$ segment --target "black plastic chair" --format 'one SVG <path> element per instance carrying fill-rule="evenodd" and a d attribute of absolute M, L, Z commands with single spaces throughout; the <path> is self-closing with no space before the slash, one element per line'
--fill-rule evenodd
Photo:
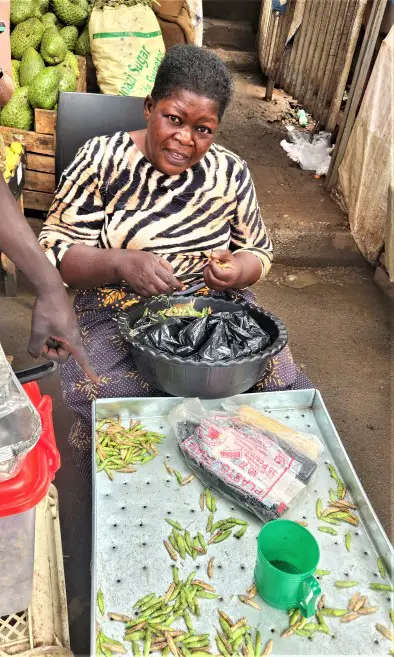
<path fill-rule="evenodd" d="M 62 173 L 74 158 L 78 150 L 87 141 L 95 136 L 110 135 L 120 131 L 132 131 L 142 129 L 146 126 L 143 113 L 144 102 L 143 98 L 84 93 L 60 92 L 58 102 L 56 137 L 55 176 L 57 185 Z"/>

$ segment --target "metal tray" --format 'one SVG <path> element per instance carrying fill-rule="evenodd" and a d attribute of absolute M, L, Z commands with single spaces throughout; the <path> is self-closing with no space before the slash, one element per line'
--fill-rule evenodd
<path fill-rule="evenodd" d="M 274 642 L 272 655 L 388 655 L 391 643 L 374 629 L 377 622 L 389 627 L 390 594 L 369 590 L 369 582 L 383 582 L 377 570 L 377 557 L 382 556 L 392 579 L 393 549 L 359 481 L 318 391 L 309 390 L 240 395 L 232 399 L 235 403 L 249 404 L 297 429 L 318 435 L 324 443 L 326 450 L 310 488 L 285 517 L 296 520 L 305 520 L 318 541 L 321 549 L 319 568 L 333 572 L 320 581 L 328 606 L 344 608 L 355 589 L 335 589 L 334 581 L 348 578 L 359 581 L 358 591 L 368 596 L 371 605 L 380 606 L 376 615 L 364 616 L 348 624 L 340 623 L 339 619 L 326 617 L 333 635 L 317 634 L 312 640 L 294 635 L 287 639 L 279 638 L 288 623 L 287 614 L 269 607 L 261 601 L 262 612 L 240 603 L 236 595 L 245 592 L 252 582 L 256 555 L 256 540 L 261 524 L 258 519 L 218 496 L 217 520 L 234 514 L 249 521 L 249 529 L 240 541 L 228 539 L 194 562 L 189 556 L 180 567 L 180 575 L 186 577 L 196 566 L 199 576 L 207 581 L 206 570 L 209 557 L 215 555 L 215 574 L 212 582 L 223 600 L 201 600 L 201 618 L 194 623 L 197 630 L 211 631 L 213 639 L 217 625 L 216 607 L 221 608 L 236 620 L 245 615 L 252 627 L 261 629 L 263 646 L 271 637 Z M 140 418 L 144 425 L 166 434 L 166 439 L 159 447 L 159 456 L 131 475 L 116 473 L 112 483 L 103 471 L 95 475 L 93 501 L 92 654 L 95 654 L 95 636 L 96 620 L 100 620 L 103 630 L 118 640 L 123 640 L 123 624 L 96 618 L 96 593 L 99 588 L 103 589 L 107 610 L 130 614 L 137 599 L 153 591 L 164 594 L 172 580 L 171 562 L 163 545 L 170 528 L 163 520 L 166 513 L 196 531 L 205 528 L 207 513 L 200 510 L 199 495 L 203 487 L 197 479 L 180 489 L 175 479 L 168 476 L 163 461 L 168 456 L 172 466 L 186 475 L 188 470 L 166 418 L 170 410 L 182 400 L 174 398 L 130 398 L 126 399 L 101 399 L 94 402 L 93 420 L 109 417 L 118 417 L 127 422 L 132 418 Z M 334 464 L 357 505 L 361 522 L 358 528 L 345 525 L 338 527 L 338 537 L 318 532 L 315 505 L 319 496 L 327 503 L 329 486 L 333 486 L 326 466 L 327 461 Z M 345 549 L 344 536 L 349 529 L 352 534 L 352 548 L 349 554 Z M 203 401 L 208 408 L 220 408 L 220 400 Z M 130 652 L 132 645 L 125 643 Z"/>

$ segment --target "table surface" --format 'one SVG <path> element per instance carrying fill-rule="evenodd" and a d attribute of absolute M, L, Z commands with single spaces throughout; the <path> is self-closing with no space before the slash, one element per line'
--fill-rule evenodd
<path fill-rule="evenodd" d="M 389 627 L 390 594 L 369 590 L 369 582 L 389 583 L 378 575 L 377 556 L 383 556 L 388 567 L 392 564 L 392 549 L 350 463 L 318 392 L 314 390 L 246 395 L 234 398 L 237 403 L 248 403 L 297 429 L 315 434 L 323 441 L 326 450 L 318 467 L 315 478 L 295 506 L 286 513 L 286 518 L 305 521 L 319 543 L 321 552 L 319 567 L 332 573 L 319 581 L 330 607 L 345 608 L 355 589 L 368 596 L 369 604 L 380 606 L 376 615 L 364 616 L 349 624 L 340 623 L 339 619 L 326 617 L 331 635 L 317 634 L 310 640 L 294 635 L 287 639 L 280 638 L 288 623 L 287 613 L 269 607 L 257 597 L 261 612 L 243 604 L 237 598 L 252 584 L 256 553 L 256 539 L 262 524 L 257 518 L 218 495 L 218 507 L 215 520 L 235 516 L 248 521 L 248 530 L 239 541 L 231 537 L 225 542 L 210 546 L 207 555 L 198 557 L 195 563 L 189 556 L 179 565 L 181 579 L 185 579 L 192 570 L 196 569 L 199 577 L 207 582 L 207 564 L 210 557 L 215 556 L 215 574 L 212 582 L 220 595 L 220 600 L 201 600 L 201 618 L 193 622 L 196 630 L 210 632 L 214 638 L 217 626 L 217 608 L 222 609 L 235 620 L 246 616 L 252 628 L 261 630 L 263 644 L 272 638 L 274 642 L 273 655 L 383 655 L 388 653 L 391 644 L 374 628 L 377 622 Z M 107 610 L 128 614 L 132 614 L 132 606 L 137 599 L 154 591 L 163 596 L 172 580 L 171 561 L 162 543 L 172 529 L 164 520 L 165 515 L 178 521 L 195 535 L 198 530 L 204 533 L 208 513 L 199 509 L 199 496 L 204 487 L 197 478 L 183 488 L 165 471 L 164 460 L 167 456 L 172 466 L 186 476 L 189 471 L 167 420 L 168 412 L 181 401 L 173 398 L 98 400 L 94 403 L 96 418 L 120 417 L 127 427 L 130 418 L 140 418 L 145 426 L 165 434 L 166 438 L 159 448 L 159 456 L 131 475 L 117 473 L 111 482 L 104 472 L 97 473 L 94 480 L 92 598 L 92 645 L 97 620 L 106 633 L 119 640 L 123 640 L 123 625 L 100 616 L 96 604 L 96 594 L 99 587 L 103 591 Z M 338 536 L 320 533 L 316 528 L 324 524 L 316 518 L 316 500 L 321 497 L 325 507 L 328 503 L 328 489 L 334 485 L 326 466 L 328 461 L 335 464 L 340 476 L 351 490 L 361 521 L 358 528 L 343 524 L 337 527 Z M 335 580 L 358 580 L 358 586 L 351 589 L 339 589 L 334 586 Z M 349 530 L 353 536 L 350 554 L 345 548 L 345 535 Z M 203 402 L 210 408 L 219 408 L 219 402 Z M 131 655 L 131 645 L 126 642 L 125 646 Z"/>

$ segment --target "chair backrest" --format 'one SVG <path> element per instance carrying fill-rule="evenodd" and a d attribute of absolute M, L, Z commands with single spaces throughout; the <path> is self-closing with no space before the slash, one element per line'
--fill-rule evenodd
<path fill-rule="evenodd" d="M 144 98 L 84 93 L 61 92 L 59 95 L 57 116 L 55 169 L 56 185 L 59 182 L 61 175 L 67 166 L 71 163 L 80 147 L 87 141 L 95 136 L 110 135 L 120 131 L 132 131 L 142 129 L 146 126 L 143 114 Z"/>

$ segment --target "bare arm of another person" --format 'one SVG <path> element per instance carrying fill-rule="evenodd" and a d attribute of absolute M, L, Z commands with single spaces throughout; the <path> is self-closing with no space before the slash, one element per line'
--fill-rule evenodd
<path fill-rule="evenodd" d="M 254 284 L 267 274 L 271 266 L 273 254 L 272 243 L 263 222 L 258 204 L 254 185 L 247 166 L 245 162 L 238 175 L 237 206 L 231 228 L 231 243 L 234 251 L 217 251 L 212 254 L 212 258 L 205 270 L 204 277 L 208 286 L 215 290 L 236 289 L 243 289 Z"/>
<path fill-rule="evenodd" d="M 26 276 L 32 285 L 37 296 L 33 309 L 31 334 L 28 351 L 36 359 L 42 353 L 46 358 L 62 362 L 72 353 L 80 365 L 92 379 L 96 378 L 82 344 L 76 320 L 59 274 L 48 260 L 37 242 L 36 238 L 14 200 L 1 174 L 0 177 L 0 251 L 5 253 Z"/>
<path fill-rule="evenodd" d="M 105 211 L 101 194 L 101 182 L 105 174 L 106 166 L 113 166 L 109 161 L 112 156 L 106 154 L 106 137 L 98 137 L 89 141 L 78 152 L 74 161 L 63 175 L 47 220 L 41 233 L 39 240 L 53 264 L 59 268 L 64 281 L 71 287 L 79 289 L 89 289 L 104 285 L 126 282 L 133 291 L 143 296 L 151 296 L 170 293 L 175 289 L 182 289 L 182 284 L 174 277 L 171 265 L 161 258 L 151 253 L 138 250 L 118 248 L 99 248 L 100 236 L 103 230 Z"/>
<path fill-rule="evenodd" d="M 12 76 L 11 59 L 10 34 L 10 0 L 0 0 L 0 23 L 4 23 L 5 27 L 5 31 L 0 34 L 0 67 L 8 76 Z"/>
<path fill-rule="evenodd" d="M 12 79 L 7 73 L 3 72 L 3 74 L 0 78 L 0 110 L 8 103 L 12 96 L 15 90 L 15 87 Z"/>

